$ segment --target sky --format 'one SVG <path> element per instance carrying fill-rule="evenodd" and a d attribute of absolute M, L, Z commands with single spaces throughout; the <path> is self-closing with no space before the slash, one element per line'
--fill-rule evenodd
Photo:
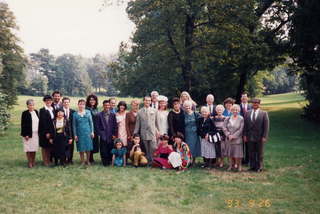
<path fill-rule="evenodd" d="M 117 53 L 121 41 L 128 41 L 134 30 L 134 24 L 129 20 L 125 11 L 125 4 L 119 6 L 115 4 L 107 7 L 102 7 L 103 0 L 5 0 L 0 0 L 7 2 L 10 8 L 16 16 L 16 21 L 20 28 L 18 35 L 22 41 L 22 46 L 27 54 L 37 52 L 42 48 L 48 48 L 52 54 L 57 56 L 65 53 L 80 54 L 86 57 L 91 57 L 98 53 L 108 55 Z"/>

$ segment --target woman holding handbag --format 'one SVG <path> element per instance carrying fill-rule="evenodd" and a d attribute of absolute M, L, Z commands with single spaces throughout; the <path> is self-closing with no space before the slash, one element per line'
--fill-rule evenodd
<path fill-rule="evenodd" d="M 210 112 L 208 107 L 204 106 L 202 107 L 201 108 L 201 117 L 198 119 L 197 124 L 197 132 L 201 139 L 201 156 L 203 157 L 204 163 L 203 168 L 210 167 L 212 164 L 214 158 L 216 158 L 216 154 L 215 147 L 213 142 L 209 142 L 209 137 L 217 133 L 216 127 L 213 121 L 210 117 Z"/>

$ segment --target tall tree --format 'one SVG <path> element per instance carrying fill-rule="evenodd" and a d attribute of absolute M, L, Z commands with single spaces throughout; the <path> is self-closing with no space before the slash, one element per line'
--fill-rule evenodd
<path fill-rule="evenodd" d="M 305 96 L 309 103 L 305 108 L 305 113 L 307 117 L 320 123 L 320 48 L 320 31 L 319 27 L 320 19 L 320 1 L 316 0 L 298 0 L 295 5 L 294 14 L 292 17 L 292 24 L 290 30 L 290 42 L 291 48 L 290 55 L 294 61 L 292 68 L 301 75 L 301 85 L 305 92 Z"/>
<path fill-rule="evenodd" d="M 5 2 L 0 2 L 0 61 L 1 68 L 0 79 L 0 91 L 5 95 L 9 95 L 4 98 L 9 107 L 13 105 L 17 98 L 17 87 L 24 79 L 24 72 L 25 62 L 23 50 L 19 44 L 19 39 L 15 33 L 18 29 L 16 22 L 15 17 L 13 13 Z"/>
<path fill-rule="evenodd" d="M 57 89 L 61 90 L 61 93 L 76 96 L 74 95 L 79 95 L 83 96 L 91 92 L 91 82 L 83 62 L 84 59 L 81 57 L 75 56 L 71 54 L 65 54 L 58 57 L 55 62 L 57 67 L 56 75 L 55 80 Z"/>
<path fill-rule="evenodd" d="M 55 57 L 51 54 L 50 53 L 49 49 L 46 49 L 45 48 L 41 49 L 36 53 L 31 53 L 30 56 L 31 60 L 33 64 L 38 67 L 39 72 L 40 72 L 47 77 L 48 81 L 48 89 L 52 91 L 56 89 L 57 89 L 56 81 L 55 80 L 56 76 L 56 72 Z"/>
<path fill-rule="evenodd" d="M 282 28 L 276 19 L 272 21 L 273 27 L 262 25 L 260 18 L 275 1 L 247 1 L 245 5 L 242 0 L 218 0 L 214 1 L 204 0 L 195 1 L 187 0 L 179 0 L 175 1 L 163 0 L 147 1 L 138 0 L 129 2 L 127 10 L 129 17 L 136 25 L 137 29 L 132 38 L 133 44 L 125 55 L 119 55 L 118 64 L 125 62 L 131 67 L 118 65 L 122 69 L 121 76 L 130 78 L 127 88 L 131 88 L 131 93 L 138 90 L 133 89 L 142 84 L 147 91 L 158 88 L 164 93 L 170 88 L 168 95 L 175 95 L 183 90 L 189 91 L 197 101 L 203 102 L 206 93 L 215 93 L 220 100 L 226 96 L 239 96 L 246 86 L 249 79 L 256 75 L 259 70 L 272 69 L 284 60 L 282 49 L 278 47 L 282 40 L 276 38 L 278 30 Z M 124 88 L 119 85 L 120 91 Z"/>

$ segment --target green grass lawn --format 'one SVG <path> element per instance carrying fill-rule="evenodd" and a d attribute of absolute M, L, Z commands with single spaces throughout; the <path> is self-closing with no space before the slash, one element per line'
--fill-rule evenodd
<path fill-rule="evenodd" d="M 76 152 L 76 163 L 66 168 L 48 168 L 41 166 L 41 153 L 37 153 L 37 166 L 31 170 L 26 167 L 26 160 L 19 134 L 19 129 L 21 111 L 25 108 L 24 102 L 28 98 L 24 96 L 19 97 L 18 105 L 12 112 L 12 123 L 6 134 L 0 138 L 1 145 L 0 156 L 0 213 L 320 213 L 320 207 L 319 199 L 320 193 L 320 128 L 313 124 L 303 120 L 300 116 L 302 112 L 301 108 L 305 103 L 300 94 L 290 94 L 274 95 L 263 98 L 265 104 L 263 108 L 269 111 L 271 126 L 270 140 L 266 144 L 265 161 L 266 171 L 260 174 L 245 172 L 240 173 L 228 172 L 221 170 L 205 170 L 198 168 L 194 168 L 179 174 L 174 171 L 169 171 L 147 168 L 120 168 L 102 167 L 99 163 L 91 167 L 85 168 L 79 167 L 79 158 Z M 38 108 L 42 107 L 41 98 L 36 98 Z"/>

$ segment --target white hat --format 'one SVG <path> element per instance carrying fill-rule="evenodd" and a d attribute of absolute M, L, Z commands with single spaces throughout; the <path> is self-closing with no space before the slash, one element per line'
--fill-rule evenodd
<path fill-rule="evenodd" d="M 165 96 L 161 95 L 159 95 L 157 99 L 159 101 L 157 102 L 163 101 L 167 102 L 168 100 L 169 99 Z"/>

